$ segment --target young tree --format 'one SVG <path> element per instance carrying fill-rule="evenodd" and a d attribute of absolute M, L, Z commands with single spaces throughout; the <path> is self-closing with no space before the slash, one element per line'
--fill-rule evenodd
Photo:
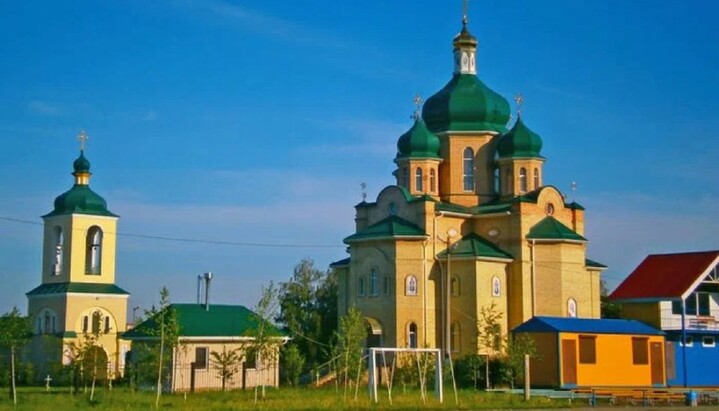
<path fill-rule="evenodd" d="M 344 384 L 344 396 L 346 397 L 349 383 L 350 371 L 362 365 L 360 363 L 364 346 L 367 335 L 363 317 L 360 311 L 354 307 L 350 307 L 346 315 L 341 318 L 339 322 L 339 328 L 336 334 L 335 343 L 332 356 L 338 360 L 336 370 L 338 380 L 341 380 Z"/>
<path fill-rule="evenodd" d="M 160 291 L 159 307 L 157 310 L 154 306 L 146 312 L 146 316 L 153 319 L 155 327 L 150 331 L 158 338 L 157 351 L 157 372 L 156 395 L 155 407 L 158 408 L 162 390 L 162 386 L 163 370 L 166 366 L 167 361 L 172 362 L 172 356 L 173 348 L 178 345 L 179 333 L 179 325 L 170 301 L 169 292 L 164 285 Z"/>
<path fill-rule="evenodd" d="M 213 351 L 211 353 L 213 368 L 218 371 L 222 386 L 222 391 L 226 391 L 226 383 L 231 380 L 234 375 L 239 371 L 242 358 L 238 350 L 234 349 L 228 351 L 224 345 L 222 353 Z"/>
<path fill-rule="evenodd" d="M 301 376 L 305 361 L 305 357 L 300 352 L 297 345 L 293 343 L 290 343 L 282 348 L 281 353 L 282 374 L 283 382 L 291 386 L 295 386 L 299 385 L 300 376 Z"/>
<path fill-rule="evenodd" d="M 511 335 L 507 337 L 506 346 L 507 344 L 507 357 L 506 359 L 509 370 L 511 373 L 510 380 L 511 388 L 514 388 L 514 383 L 525 378 L 524 371 L 525 373 L 525 355 L 529 355 L 531 357 L 536 357 L 537 351 L 535 342 L 528 334 L 519 334 L 517 335 Z"/>
<path fill-rule="evenodd" d="M 249 344 L 248 355 L 253 355 L 256 363 L 256 369 L 259 374 L 270 365 L 275 364 L 279 353 L 279 334 L 277 329 L 272 325 L 271 321 L 275 317 L 278 306 L 277 291 L 272 281 L 267 287 L 262 287 L 261 296 L 255 308 L 255 324 L 248 331 L 248 335 L 253 338 Z M 262 398 L 265 398 L 265 382 L 263 378 L 258 378 L 261 382 L 262 392 Z M 255 386 L 255 404 L 258 400 L 258 383 Z"/>
<path fill-rule="evenodd" d="M 617 319 L 621 318 L 621 306 L 619 303 L 615 302 L 609 300 L 609 291 L 607 287 L 604 279 L 602 279 L 600 283 L 600 308 L 601 318 L 613 319 Z"/>
<path fill-rule="evenodd" d="M 31 331 L 28 318 L 21 316 L 20 312 L 15 306 L 10 312 L 5 314 L 0 317 L 0 346 L 9 349 L 11 360 L 11 391 L 13 404 L 17 406 L 16 371 L 15 358 L 18 350 L 27 343 L 31 335 Z"/>
<path fill-rule="evenodd" d="M 494 302 L 487 306 L 483 306 L 480 310 L 480 317 L 477 324 L 477 341 L 480 349 L 484 351 L 487 358 L 485 365 L 486 388 L 490 387 L 489 370 L 489 365 L 492 357 L 503 352 L 503 339 L 500 321 L 503 315 Z"/>

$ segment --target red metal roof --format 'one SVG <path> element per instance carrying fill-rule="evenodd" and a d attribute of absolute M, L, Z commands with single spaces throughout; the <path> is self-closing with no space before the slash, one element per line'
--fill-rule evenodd
<path fill-rule="evenodd" d="M 649 255 L 616 289 L 609 298 L 615 300 L 635 300 L 639 299 L 652 300 L 679 298 L 683 296 L 705 273 L 712 266 L 719 256 L 719 250 L 712 251 Z"/>

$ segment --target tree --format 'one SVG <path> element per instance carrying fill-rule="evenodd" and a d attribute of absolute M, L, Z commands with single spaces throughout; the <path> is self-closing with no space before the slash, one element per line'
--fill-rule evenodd
<path fill-rule="evenodd" d="M 211 353 L 213 368 L 218 371 L 219 375 L 218 377 L 221 378 L 222 387 L 222 391 L 226 391 L 226 383 L 239 371 L 242 358 L 238 350 L 234 349 L 227 351 L 225 346 L 223 344 L 223 349 L 222 353 L 213 351 Z"/>
<path fill-rule="evenodd" d="M 617 319 L 621 318 L 621 305 L 618 303 L 609 300 L 609 292 L 606 283 L 603 278 L 600 282 L 600 310 L 602 318 L 613 319 Z"/>
<path fill-rule="evenodd" d="M 490 387 L 489 372 L 489 367 L 492 356 L 503 352 L 503 344 L 502 331 L 500 321 L 503 315 L 494 302 L 487 306 L 483 306 L 480 310 L 480 317 L 477 324 L 477 341 L 480 349 L 483 349 L 487 358 L 485 365 L 486 389 Z"/>
<path fill-rule="evenodd" d="M 292 344 L 297 346 L 299 353 L 305 356 L 305 363 L 310 369 L 327 360 L 329 352 L 328 348 L 337 327 L 337 290 L 336 275 L 332 272 L 325 273 L 315 268 L 313 260 L 303 259 L 294 269 L 293 276 L 289 281 L 279 284 L 279 292 L 278 296 L 280 312 L 276 319 L 294 338 Z"/>
<path fill-rule="evenodd" d="M 170 301 L 169 292 L 164 285 L 160 291 L 160 296 L 159 309 L 153 307 L 146 312 L 146 316 L 154 321 L 154 326 L 150 331 L 154 336 L 158 338 L 157 353 L 157 371 L 156 396 L 155 407 L 158 408 L 162 390 L 162 384 L 163 370 L 168 360 L 171 364 L 173 348 L 178 345 L 179 335 L 179 325 L 174 310 L 171 305 Z"/>
<path fill-rule="evenodd" d="M 272 325 L 271 321 L 275 317 L 278 306 L 277 291 L 272 281 L 267 287 L 262 287 L 261 296 L 254 310 L 254 323 L 247 333 L 252 339 L 249 345 L 248 356 L 253 355 L 256 363 L 256 369 L 258 373 L 263 370 L 270 364 L 274 364 L 277 359 L 279 351 L 278 330 Z M 262 398 L 265 398 L 265 384 L 264 379 L 260 379 L 262 388 Z M 255 404 L 258 400 L 258 383 L 255 386 Z"/>
<path fill-rule="evenodd" d="M 361 367 L 361 361 L 362 353 L 367 335 L 363 317 L 360 311 L 354 307 L 350 307 L 346 315 L 340 318 L 338 330 L 336 334 L 333 350 L 333 358 L 337 359 L 336 373 L 338 380 L 343 382 L 344 386 L 344 395 L 346 398 L 349 382 L 351 376 L 350 371 L 355 369 Z"/>
<path fill-rule="evenodd" d="M 506 360 L 510 374 L 510 384 L 513 389 L 515 381 L 521 380 L 525 378 L 525 355 L 529 355 L 531 357 L 536 357 L 537 351 L 535 342 L 528 334 L 515 334 L 507 337 L 507 356 Z"/>
<path fill-rule="evenodd" d="M 16 372 L 15 369 L 15 358 L 18 350 L 27 343 L 31 335 L 29 319 L 20 315 L 20 311 L 15 306 L 9 313 L 3 314 L 0 318 L 0 346 L 10 350 L 11 364 L 11 392 L 13 404 L 17 406 Z"/>
<path fill-rule="evenodd" d="M 282 375 L 283 381 L 290 386 L 295 386 L 299 385 L 300 376 L 301 376 L 305 361 L 304 357 L 299 350 L 298 346 L 292 342 L 287 345 L 281 350 Z"/>

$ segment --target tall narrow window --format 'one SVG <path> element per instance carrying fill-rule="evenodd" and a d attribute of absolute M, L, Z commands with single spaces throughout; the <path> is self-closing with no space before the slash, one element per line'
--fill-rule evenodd
<path fill-rule="evenodd" d="M 538 168 L 534 168 L 534 189 L 538 189 L 540 185 L 539 180 L 539 172 Z"/>
<path fill-rule="evenodd" d="M 470 148 L 465 148 L 463 155 L 463 187 L 464 191 L 473 191 L 475 183 L 474 182 L 474 151 Z"/>
<path fill-rule="evenodd" d="M 379 294 L 378 273 L 376 269 L 372 269 L 371 273 L 370 274 L 370 288 L 369 295 L 372 296 L 376 296 Z"/>
<path fill-rule="evenodd" d="M 194 365 L 195 369 L 207 369 L 208 363 L 208 347 L 195 347 L 195 358 Z"/>
<path fill-rule="evenodd" d="M 423 191 L 423 173 L 422 169 L 418 167 L 417 169 L 416 167 L 415 178 L 415 189 L 420 192 Z"/>
<path fill-rule="evenodd" d="M 409 172 L 407 167 L 403 167 L 402 170 L 402 186 L 406 188 L 408 188 L 409 184 Z"/>
<path fill-rule="evenodd" d="M 415 276 L 409 275 L 411 276 L 407 276 L 406 281 L 406 289 L 405 294 L 408 295 L 412 296 L 417 295 L 417 280 Z"/>
<path fill-rule="evenodd" d="M 504 193 L 508 195 L 512 193 L 512 188 L 511 171 L 508 167 L 505 172 L 504 181 Z"/>
<path fill-rule="evenodd" d="M 499 278 L 495 276 L 495 277 L 492 278 L 492 296 L 495 297 L 499 297 L 501 294 L 501 282 Z"/>
<path fill-rule="evenodd" d="M 577 302 L 573 298 L 569 298 L 567 302 L 567 313 L 568 317 L 573 317 L 571 318 L 577 317 Z"/>
<path fill-rule="evenodd" d="M 110 318 L 109 316 L 105 316 L 104 321 L 104 333 L 109 333 L 111 328 L 110 322 Z"/>
<path fill-rule="evenodd" d="M 87 315 L 83 317 L 82 327 L 82 331 L 83 333 L 87 333 L 89 329 L 89 318 Z"/>
<path fill-rule="evenodd" d="M 101 228 L 94 226 L 88 230 L 86 242 L 86 274 L 93 275 L 100 275 L 101 271 L 101 262 L 102 246 L 103 234 Z"/>
<path fill-rule="evenodd" d="M 44 330 L 43 330 L 45 334 L 49 334 L 51 330 L 51 316 L 49 312 L 50 311 L 45 311 L 44 316 Z"/>
<path fill-rule="evenodd" d="M 459 322 L 452 323 L 450 332 L 451 336 L 450 335 L 451 340 L 450 345 L 452 352 L 459 352 L 461 349 L 460 341 L 461 343 L 461 333 L 460 326 Z"/>
<path fill-rule="evenodd" d="M 54 230 L 54 241 L 55 245 L 53 265 L 51 271 L 52 275 L 59 275 L 62 273 L 63 257 L 63 251 L 64 237 L 61 226 L 56 226 Z"/>
<path fill-rule="evenodd" d="M 364 277 L 359 277 L 358 282 L 358 290 L 357 292 L 358 296 L 364 296 L 365 292 L 365 281 Z"/>
<path fill-rule="evenodd" d="M 98 311 L 95 311 L 92 315 L 92 333 L 95 334 L 99 334 L 101 331 L 102 314 Z"/>
<path fill-rule="evenodd" d="M 388 276 L 384 276 L 383 279 L 383 293 L 384 295 L 388 295 L 389 293 L 389 278 Z"/>
<path fill-rule="evenodd" d="M 416 324 L 413 322 L 409 324 L 408 329 L 408 342 L 409 348 L 417 348 L 417 328 Z"/>
<path fill-rule="evenodd" d="M 430 175 L 429 179 L 430 185 L 430 192 L 436 192 L 436 174 L 435 169 L 430 169 Z"/>
<path fill-rule="evenodd" d="M 526 193 L 527 191 L 527 172 L 526 170 L 523 166 L 519 171 L 519 177 L 520 193 Z"/>
<path fill-rule="evenodd" d="M 454 276 L 453 276 L 450 281 L 450 287 L 451 295 L 454 296 L 459 296 L 461 291 L 460 286 L 460 281 L 458 277 Z"/>

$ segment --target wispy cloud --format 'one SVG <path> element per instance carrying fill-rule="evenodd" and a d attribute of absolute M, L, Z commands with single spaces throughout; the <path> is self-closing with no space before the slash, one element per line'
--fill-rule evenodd
<path fill-rule="evenodd" d="M 302 147 L 301 150 L 308 151 L 319 154 L 332 154 L 345 153 L 362 154 L 387 159 L 391 159 L 396 153 L 396 145 L 398 137 L 408 128 L 409 122 L 405 124 L 369 119 L 342 118 L 332 121 L 321 119 L 308 119 L 307 122 L 316 127 L 336 132 L 344 136 L 351 136 L 352 138 L 343 138 L 333 142 L 319 144 L 309 147 Z"/>
<path fill-rule="evenodd" d="M 50 116 L 60 115 L 61 111 L 60 106 L 39 100 L 35 100 L 28 103 L 28 109 L 32 112 L 38 114 Z"/>

